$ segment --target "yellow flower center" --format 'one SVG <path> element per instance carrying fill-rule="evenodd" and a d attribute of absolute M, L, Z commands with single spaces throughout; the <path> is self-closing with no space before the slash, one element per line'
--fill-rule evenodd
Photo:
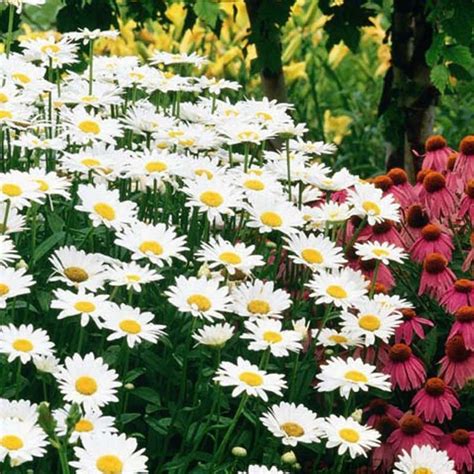
<path fill-rule="evenodd" d="M 213 191 L 204 191 L 200 196 L 200 198 L 201 202 L 210 207 L 219 207 L 224 201 L 224 200 L 221 194 L 217 192 Z"/>
<path fill-rule="evenodd" d="M 359 434 L 356 430 L 349 428 L 344 428 L 339 431 L 339 433 L 340 437 L 345 441 L 351 443 L 356 443 L 358 442 L 360 438 Z"/>
<path fill-rule="evenodd" d="M 345 373 L 344 376 L 346 380 L 354 382 L 358 382 L 367 383 L 368 381 L 368 377 L 367 379 L 366 375 L 359 371 L 353 370 L 352 370 Z"/>
<path fill-rule="evenodd" d="M 249 189 L 256 191 L 261 191 L 265 189 L 265 187 L 264 183 L 258 180 L 254 179 L 251 179 L 244 182 L 244 186 Z"/>
<path fill-rule="evenodd" d="M 82 164 L 88 168 L 96 167 L 97 166 L 101 165 L 101 162 L 98 160 L 94 158 L 86 158 L 82 160 L 81 163 Z"/>
<path fill-rule="evenodd" d="M 180 130 L 170 130 L 168 133 L 169 137 L 173 138 L 177 138 L 183 136 L 184 134 L 184 132 Z"/>
<path fill-rule="evenodd" d="M 18 339 L 14 341 L 12 345 L 15 350 L 22 352 L 29 352 L 34 349 L 32 348 L 34 347 L 31 341 L 26 339 Z"/>
<path fill-rule="evenodd" d="M 106 220 L 111 221 L 115 219 L 116 215 L 115 211 L 110 205 L 106 203 L 101 202 L 96 204 L 93 208 L 96 213 L 101 217 Z"/>
<path fill-rule="evenodd" d="M 43 180 L 39 179 L 35 179 L 34 181 L 38 184 L 40 192 L 47 192 L 49 189 L 50 188 L 47 182 Z"/>
<path fill-rule="evenodd" d="M 260 300 L 256 299 L 255 300 L 251 300 L 247 305 L 247 309 L 250 313 L 255 314 L 265 314 L 269 313 L 271 308 L 268 302 L 264 300 Z"/>
<path fill-rule="evenodd" d="M 15 451 L 21 449 L 24 445 L 22 439 L 15 435 L 6 435 L 0 438 L 0 445 L 4 448 L 9 451 Z"/>
<path fill-rule="evenodd" d="M 198 176 L 206 176 L 208 180 L 212 179 L 214 175 L 213 174 L 211 171 L 204 169 L 197 169 L 193 172 Z"/>
<path fill-rule="evenodd" d="M 7 284 L 0 283 L 0 297 L 8 294 L 10 290 L 9 286 L 5 285 Z"/>
<path fill-rule="evenodd" d="M 78 311 L 82 313 L 90 313 L 96 310 L 96 307 L 94 303 L 87 301 L 79 301 L 74 304 L 74 308 Z"/>
<path fill-rule="evenodd" d="M 237 134 L 237 137 L 241 140 L 243 141 L 258 140 L 259 136 L 258 133 L 257 133 L 253 131 L 249 130 L 247 131 L 243 131 Z"/>
<path fill-rule="evenodd" d="M 148 163 L 147 163 L 145 167 L 148 172 L 151 173 L 159 173 L 167 170 L 168 168 L 167 164 L 163 162 L 159 161 L 153 161 Z"/>
<path fill-rule="evenodd" d="M 64 272 L 65 276 L 70 280 L 74 282 L 79 283 L 86 281 L 89 277 L 88 273 L 83 269 L 79 267 L 69 267 L 64 270 Z"/>
<path fill-rule="evenodd" d="M 195 144 L 195 140 L 191 138 L 187 138 L 189 139 L 185 139 L 179 140 L 179 144 L 184 147 L 190 147 L 194 145 Z"/>
<path fill-rule="evenodd" d="M 336 334 L 335 335 L 331 335 L 328 339 L 338 344 L 342 344 L 348 342 L 348 339 L 344 336 Z"/>
<path fill-rule="evenodd" d="M 379 257 L 383 257 L 391 255 L 390 254 L 390 252 L 384 249 L 373 249 L 373 254 Z"/>
<path fill-rule="evenodd" d="M 17 81 L 22 83 L 23 84 L 27 84 L 31 82 L 31 78 L 25 74 L 20 72 L 18 72 L 12 74 L 12 78 Z"/>
<path fill-rule="evenodd" d="M 75 388 L 80 394 L 90 396 L 97 392 L 98 386 L 96 381 L 94 378 L 87 376 L 81 376 L 76 380 L 75 384 Z"/>
<path fill-rule="evenodd" d="M 134 274 L 130 274 L 126 275 L 126 277 L 129 282 L 139 282 L 141 279 L 140 275 Z"/>
<path fill-rule="evenodd" d="M 193 294 L 187 298 L 187 302 L 190 306 L 195 307 L 197 307 L 198 310 L 202 312 L 208 311 L 211 307 L 212 305 L 210 300 L 206 296 L 199 294 Z"/>
<path fill-rule="evenodd" d="M 257 118 L 260 118 L 266 121 L 269 121 L 273 119 L 273 116 L 270 114 L 266 112 L 257 112 L 256 115 Z"/>
<path fill-rule="evenodd" d="M 381 214 L 381 210 L 379 206 L 375 203 L 372 201 L 364 201 L 362 204 L 363 209 L 369 214 L 377 216 Z"/>
<path fill-rule="evenodd" d="M 151 253 L 158 256 L 162 254 L 163 252 L 163 248 L 158 242 L 154 241 L 145 241 L 140 244 L 139 249 L 142 253 Z"/>
<path fill-rule="evenodd" d="M 254 387 L 262 385 L 264 381 L 262 376 L 259 374 L 254 372 L 246 371 L 242 372 L 239 376 L 240 381 L 241 381 L 250 386 Z"/>
<path fill-rule="evenodd" d="M 329 285 L 326 290 L 327 294 L 332 297 L 338 299 L 343 299 L 347 297 L 348 295 L 346 291 L 339 285 Z"/>
<path fill-rule="evenodd" d="M 87 96 L 83 96 L 81 99 L 82 102 L 91 103 L 98 102 L 98 97 L 93 95 L 85 95 Z"/>
<path fill-rule="evenodd" d="M 242 260 L 240 256 L 234 252 L 226 251 L 228 252 L 224 252 L 219 255 L 219 259 L 223 262 L 229 264 L 236 265 L 241 264 Z"/>
<path fill-rule="evenodd" d="M 22 195 L 22 188 L 16 184 L 7 183 L 2 185 L 2 193 L 10 197 L 17 197 L 21 195 Z"/>
<path fill-rule="evenodd" d="M 0 103 L 5 103 L 9 101 L 8 96 L 5 94 L 0 92 Z"/>
<path fill-rule="evenodd" d="M 131 334 L 137 334 L 141 332 L 141 326 L 137 321 L 133 320 L 124 320 L 119 323 L 119 325 L 120 329 L 125 332 Z"/>
<path fill-rule="evenodd" d="M 292 422 L 285 422 L 287 423 L 283 423 L 280 427 L 288 436 L 295 437 L 299 437 L 303 436 L 305 432 L 302 426 L 296 423 Z"/>
<path fill-rule="evenodd" d="M 46 54 L 51 53 L 57 53 L 61 50 L 59 46 L 55 44 L 46 44 L 40 48 L 42 52 Z"/>
<path fill-rule="evenodd" d="M 113 455 L 103 455 L 97 459 L 96 463 L 96 467 L 101 473 L 106 474 L 122 474 L 123 470 L 123 464 L 121 460 L 117 456 Z"/>
<path fill-rule="evenodd" d="M 10 119 L 14 116 L 13 115 L 10 111 L 6 110 L 0 110 L 0 119 Z"/>
<path fill-rule="evenodd" d="M 433 472 L 430 468 L 420 467 L 421 468 L 416 468 L 413 473 L 414 474 L 433 474 Z"/>
<path fill-rule="evenodd" d="M 322 255 L 318 250 L 312 249 L 304 249 L 301 253 L 302 258 L 308 263 L 313 264 L 321 264 L 324 260 Z"/>
<path fill-rule="evenodd" d="M 284 339 L 280 333 L 272 331 L 265 331 L 263 334 L 263 339 L 267 342 L 271 344 L 280 342 Z"/>
<path fill-rule="evenodd" d="M 100 133 L 101 129 L 99 124 L 95 121 L 91 120 L 84 120 L 79 123 L 78 126 L 81 131 L 85 133 L 90 134 L 96 135 Z"/>
<path fill-rule="evenodd" d="M 84 419 L 80 419 L 75 425 L 75 431 L 80 433 L 87 432 L 91 432 L 94 428 L 94 427 L 93 423 L 88 420 Z"/>
<path fill-rule="evenodd" d="M 381 325 L 380 319 L 376 316 L 371 314 L 366 314 L 368 315 L 364 315 L 358 319 L 358 323 L 361 328 L 365 330 L 373 332 L 379 329 Z"/>
<path fill-rule="evenodd" d="M 145 76 L 144 74 L 137 72 L 132 72 L 128 74 L 131 79 L 138 80 L 143 80 Z"/>
<path fill-rule="evenodd" d="M 266 211 L 268 212 L 263 212 L 260 217 L 261 222 L 265 225 L 269 227 L 275 228 L 281 226 L 283 222 L 282 218 L 277 213 L 270 211 Z"/>

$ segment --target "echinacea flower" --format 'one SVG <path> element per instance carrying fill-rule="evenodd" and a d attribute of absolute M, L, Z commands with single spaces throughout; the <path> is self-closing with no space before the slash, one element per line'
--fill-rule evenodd
<path fill-rule="evenodd" d="M 462 335 L 456 335 L 450 338 L 449 338 L 445 345 L 445 355 L 440 361 L 441 366 L 439 373 L 446 383 L 455 387 L 463 388 L 468 379 L 474 377 L 474 352 L 466 348 L 463 337 Z"/>
<path fill-rule="evenodd" d="M 395 342 L 398 343 L 403 342 L 409 345 L 412 343 L 415 334 L 421 339 L 425 338 L 423 326 L 431 327 L 435 326 L 433 322 L 416 314 L 414 310 L 410 308 L 401 309 L 401 313 L 403 317 L 403 322 L 395 329 Z"/>
<path fill-rule="evenodd" d="M 388 171 L 387 176 L 391 179 L 393 184 L 390 189 L 390 192 L 400 204 L 404 208 L 410 206 L 412 203 L 417 201 L 417 196 L 415 191 L 413 187 L 408 180 L 408 176 L 405 170 L 401 168 L 393 168 Z"/>
<path fill-rule="evenodd" d="M 412 245 L 415 240 L 419 237 L 424 226 L 426 226 L 430 221 L 429 217 L 425 209 L 419 204 L 414 204 L 405 211 L 405 221 L 404 225 L 401 230 L 401 234 L 408 249 Z"/>
<path fill-rule="evenodd" d="M 435 298 L 440 298 L 448 288 L 456 279 L 455 275 L 448 266 L 448 260 L 442 255 L 438 253 L 431 253 L 426 256 L 423 262 L 423 269 L 421 275 L 418 294 L 420 295 L 427 294 Z"/>
<path fill-rule="evenodd" d="M 431 217 L 437 219 L 444 217 L 448 217 L 455 212 L 456 202 L 453 193 L 446 186 L 446 179 L 440 172 L 432 171 L 427 174 L 423 180 L 423 186 L 419 194 L 420 200 L 426 207 Z"/>
<path fill-rule="evenodd" d="M 438 253 L 444 256 L 449 261 L 451 261 L 454 248 L 451 236 L 440 226 L 436 224 L 430 223 L 421 228 L 420 236 L 415 240 L 409 250 L 410 255 L 416 262 L 423 262 L 425 257 L 432 253 Z"/>
<path fill-rule="evenodd" d="M 371 400 L 368 406 L 364 408 L 364 414 L 368 417 L 366 423 L 370 426 L 375 427 L 382 417 L 388 417 L 393 419 L 397 421 L 403 416 L 403 412 L 398 408 L 396 406 L 392 405 L 385 400 L 378 398 Z"/>
<path fill-rule="evenodd" d="M 454 313 L 455 320 L 448 335 L 448 339 L 449 339 L 457 334 L 461 335 L 463 338 L 464 344 L 467 349 L 474 351 L 474 306 L 462 306 Z"/>
<path fill-rule="evenodd" d="M 460 219 L 465 218 L 469 218 L 470 222 L 474 220 L 474 179 L 470 179 L 467 183 L 464 190 L 464 195 L 460 201 L 458 215 Z"/>
<path fill-rule="evenodd" d="M 412 390 L 420 387 L 426 379 L 426 371 L 420 359 L 413 355 L 411 348 L 405 344 L 399 343 L 390 347 L 387 359 L 383 368 L 382 372 L 390 375 L 393 389 L 398 387 L 404 391 Z"/>
<path fill-rule="evenodd" d="M 403 450 L 394 466 L 393 474 L 456 474 L 454 463 L 448 456 L 444 450 L 438 450 L 426 444 L 422 445 L 414 445 L 409 451 Z"/>
<path fill-rule="evenodd" d="M 392 444 L 396 454 L 398 454 L 404 450 L 409 452 L 413 446 L 418 445 L 420 446 L 427 445 L 437 448 L 439 445 L 439 440 L 443 433 L 441 429 L 433 425 L 426 423 L 418 416 L 411 414 L 405 414 L 400 420 L 400 426 L 392 433 L 388 439 L 388 442 Z"/>
<path fill-rule="evenodd" d="M 370 425 L 381 434 L 381 444 L 371 451 L 371 467 L 376 470 L 378 469 L 388 473 L 395 459 L 395 454 L 393 446 L 389 443 L 387 441 L 390 436 L 395 430 L 399 428 L 399 423 L 396 418 L 386 415 L 382 415 L 376 419 L 375 425 Z"/>
<path fill-rule="evenodd" d="M 465 473 L 473 472 L 474 468 L 474 432 L 465 430 L 461 428 L 454 431 L 441 437 L 439 447 L 446 452 L 450 459 L 452 459 L 458 472 L 467 472 Z"/>
<path fill-rule="evenodd" d="M 453 413 L 453 409 L 457 410 L 461 406 L 454 390 L 450 387 L 440 378 L 434 377 L 427 380 L 423 388 L 418 391 L 412 400 L 411 405 L 414 409 L 415 414 L 419 416 L 425 421 L 433 423 L 434 422 L 443 423 L 443 421 L 452 419 Z"/>
<path fill-rule="evenodd" d="M 435 171 L 442 172 L 447 169 L 449 155 L 454 151 L 448 146 L 444 137 L 440 135 L 431 135 L 425 142 L 425 147 L 426 153 L 422 163 L 422 169 L 427 169 Z"/>
<path fill-rule="evenodd" d="M 397 247 L 404 248 L 405 246 L 404 242 L 394 223 L 388 220 L 387 220 L 380 223 L 369 226 L 364 227 L 360 233 L 358 239 L 359 242 L 370 241 L 391 244 Z"/>
<path fill-rule="evenodd" d="M 461 143 L 459 148 L 460 152 L 454 167 L 454 171 L 460 178 L 466 184 L 474 175 L 474 135 L 468 135 L 462 139 Z"/>
<path fill-rule="evenodd" d="M 453 314 L 463 306 L 474 306 L 474 281 L 462 278 L 455 281 L 452 286 L 447 289 L 439 301 L 441 306 L 443 306 L 448 311 Z"/>

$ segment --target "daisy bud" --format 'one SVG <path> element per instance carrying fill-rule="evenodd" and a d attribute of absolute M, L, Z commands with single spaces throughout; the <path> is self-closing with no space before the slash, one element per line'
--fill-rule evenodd
<path fill-rule="evenodd" d="M 362 409 L 356 409 L 350 416 L 352 419 L 360 423 L 361 423 L 362 419 L 363 411 Z"/>
<path fill-rule="evenodd" d="M 18 261 L 15 267 L 17 268 L 15 269 L 26 269 L 26 271 L 29 267 L 27 263 L 22 259 Z"/>
<path fill-rule="evenodd" d="M 293 465 L 296 463 L 297 459 L 295 453 L 292 451 L 288 451 L 281 456 L 281 461 L 286 464 Z"/>
<path fill-rule="evenodd" d="M 126 383 L 124 386 L 124 389 L 127 390 L 133 390 L 135 388 L 134 384 L 130 383 Z"/>
<path fill-rule="evenodd" d="M 205 277 L 207 278 L 211 276 L 211 272 L 208 265 L 206 264 L 204 264 L 199 268 L 198 273 L 198 277 Z"/>
<path fill-rule="evenodd" d="M 331 349 L 329 348 L 325 350 L 325 355 L 330 356 L 334 354 L 334 351 Z"/>
<path fill-rule="evenodd" d="M 293 466 L 293 469 L 296 471 L 300 471 L 302 468 L 301 464 L 297 463 L 296 462 Z"/>
<path fill-rule="evenodd" d="M 57 423 L 51 413 L 49 403 L 47 402 L 43 402 L 39 404 L 38 411 L 38 423 L 45 433 L 50 436 L 54 436 L 54 433 Z"/>
<path fill-rule="evenodd" d="M 236 446 L 232 448 L 232 455 L 236 457 L 246 457 L 247 455 L 247 451 L 245 448 L 238 446 Z"/>

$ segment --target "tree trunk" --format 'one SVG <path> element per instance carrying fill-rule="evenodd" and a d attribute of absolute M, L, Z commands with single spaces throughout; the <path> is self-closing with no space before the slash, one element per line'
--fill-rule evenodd
<path fill-rule="evenodd" d="M 392 21 L 391 33 L 392 47 L 392 65 L 385 78 L 384 89 L 379 106 L 379 114 L 383 116 L 385 125 L 386 147 L 387 151 L 386 160 L 387 169 L 395 167 L 401 167 L 405 169 L 413 182 L 420 165 L 419 160 L 413 151 L 419 154 L 424 153 L 424 143 L 426 139 L 432 132 L 435 115 L 435 107 L 439 98 L 439 92 L 430 81 L 430 71 L 425 59 L 425 55 L 432 42 L 432 27 L 426 17 L 424 0 L 395 0 Z"/>

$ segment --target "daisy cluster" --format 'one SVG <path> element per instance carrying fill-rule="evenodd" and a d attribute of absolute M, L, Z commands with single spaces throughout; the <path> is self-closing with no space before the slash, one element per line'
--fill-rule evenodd
<path fill-rule="evenodd" d="M 293 122 L 290 104 L 238 98 L 239 84 L 198 75 L 206 59 L 194 54 L 156 53 L 146 64 L 133 57 L 96 57 L 81 52 L 84 45 L 91 53 L 95 39 L 117 33 L 85 30 L 20 42 L 20 52 L 0 55 L 0 463 L 15 468 L 25 463 L 44 473 L 57 463 L 63 473 L 227 472 L 276 473 L 298 470 L 305 462 L 316 471 L 345 472 L 367 464 L 379 472 L 446 474 L 473 471 L 474 434 L 454 414 L 462 409 L 459 392 L 474 374 L 474 283 L 469 279 L 474 253 L 473 249 L 458 263 L 474 212 L 474 137 L 464 138 L 458 155 L 439 137 L 430 137 L 417 184 L 412 187 L 402 169 L 365 181 L 345 169 L 332 169 L 334 145 L 305 140 L 306 125 Z M 446 341 L 438 372 L 434 359 Z"/>

